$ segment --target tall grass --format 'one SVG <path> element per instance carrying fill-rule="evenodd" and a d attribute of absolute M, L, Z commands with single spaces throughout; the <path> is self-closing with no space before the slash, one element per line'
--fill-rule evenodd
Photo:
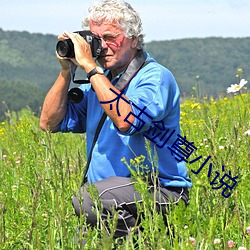
<path fill-rule="evenodd" d="M 181 117 L 182 135 L 186 137 L 189 142 L 193 142 L 197 149 L 190 157 L 190 161 L 202 155 L 202 159 L 187 165 L 193 184 L 190 194 L 190 204 L 186 207 L 182 204 L 171 208 L 167 216 L 168 225 L 163 224 L 163 217 L 155 211 L 154 202 L 148 197 L 146 183 L 140 182 L 138 189 L 142 194 L 144 203 L 138 205 L 142 215 L 140 227 L 136 227 L 126 239 L 113 240 L 112 233 L 115 229 L 116 221 L 107 220 L 112 235 L 105 231 L 101 221 L 99 229 L 89 229 L 85 234 L 87 240 L 86 249 L 140 249 L 228 249 L 228 241 L 233 239 L 236 250 L 240 245 L 250 249 L 250 235 L 246 234 L 246 229 L 250 224 L 250 193 L 249 189 L 250 167 L 250 138 L 245 131 L 250 130 L 249 93 L 244 95 L 216 100 L 211 99 L 198 101 L 194 98 L 185 101 L 181 106 Z M 53 134 L 41 132 L 38 125 L 38 120 L 29 109 L 17 113 L 6 113 L 6 120 L 0 124 L 0 249 L 80 249 L 79 238 L 82 234 L 77 231 L 77 227 L 86 226 L 84 216 L 79 220 L 75 217 L 71 202 L 71 198 L 79 188 L 85 163 L 85 141 L 83 135 L 77 134 Z M 213 189 L 210 183 L 215 176 L 215 171 L 219 172 L 221 176 L 230 170 L 232 177 L 238 176 L 237 184 L 231 192 L 231 196 L 227 198 L 222 196 L 223 187 L 219 189 Z M 209 164 L 205 165 L 199 174 L 195 175 L 190 170 L 197 170 L 209 155 L 212 157 L 208 163 L 212 163 L 212 175 L 208 179 Z M 139 157 L 126 164 L 134 167 L 143 165 L 143 158 Z M 96 197 L 97 212 L 102 208 Z M 135 170 L 134 177 L 140 180 Z M 220 239 L 217 244 L 213 243 L 215 239 Z M 222 164 L 226 169 L 222 173 Z"/>

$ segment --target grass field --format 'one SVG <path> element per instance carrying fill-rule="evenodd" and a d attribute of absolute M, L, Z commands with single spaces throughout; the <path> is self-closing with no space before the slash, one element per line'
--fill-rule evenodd
<path fill-rule="evenodd" d="M 162 216 L 157 214 L 154 210 L 154 204 L 147 196 L 146 186 L 142 184 L 138 189 L 144 196 L 144 204 L 139 208 L 145 215 L 141 223 L 143 229 L 137 236 L 132 232 L 125 241 L 118 245 L 117 249 L 177 249 L 228 249 L 232 246 L 236 249 L 250 249 L 250 191 L 249 187 L 250 171 L 250 94 L 238 94 L 216 100 L 191 98 L 181 104 L 181 118 L 182 134 L 189 142 L 193 142 L 197 149 L 190 157 L 190 161 L 202 156 L 199 160 L 187 165 L 193 184 L 190 194 L 191 200 L 186 209 L 181 205 L 172 208 L 167 216 L 168 221 L 172 222 L 170 226 L 165 226 L 162 221 Z M 85 141 L 83 135 L 67 134 L 50 134 L 39 131 L 38 119 L 28 109 L 17 113 L 6 113 L 6 120 L 0 124 L 0 249 L 80 249 L 77 242 L 73 240 L 77 227 L 86 224 L 83 217 L 79 222 L 74 214 L 71 202 L 71 198 L 79 188 L 85 163 Z M 85 249 L 112 249 L 116 243 L 112 239 L 112 230 L 116 223 L 109 222 L 111 230 L 111 236 L 106 233 L 100 222 L 100 230 L 90 228 L 87 234 L 87 244 Z M 213 189 L 220 186 L 219 180 L 230 171 L 232 178 L 238 176 L 237 183 L 231 191 L 228 187 L 224 194 L 225 185 L 218 189 Z M 190 170 L 197 171 L 208 156 L 212 156 L 199 174 L 195 174 Z M 234 182 L 227 176 L 224 180 L 227 185 L 232 186 Z M 141 164 L 141 158 L 136 158 L 128 164 Z M 210 185 L 216 175 L 216 171 L 220 174 L 216 180 L 218 184 Z M 211 177 L 207 176 L 211 165 Z"/>

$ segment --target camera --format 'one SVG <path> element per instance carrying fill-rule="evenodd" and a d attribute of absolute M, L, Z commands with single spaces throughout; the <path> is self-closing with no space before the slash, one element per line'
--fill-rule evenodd
<path fill-rule="evenodd" d="M 91 48 L 92 56 L 97 58 L 100 54 L 102 50 L 102 44 L 101 39 L 94 35 L 91 31 L 87 30 L 83 30 L 85 31 L 79 31 L 73 32 L 80 34 L 87 42 L 90 46 Z M 72 43 L 71 39 L 67 39 L 58 41 L 56 46 L 56 50 L 59 56 L 64 57 L 73 58 L 75 57 L 74 46 L 73 41 Z"/>

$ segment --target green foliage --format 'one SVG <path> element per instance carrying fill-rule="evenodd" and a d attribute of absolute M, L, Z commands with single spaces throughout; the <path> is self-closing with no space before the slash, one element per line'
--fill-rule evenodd
<path fill-rule="evenodd" d="M 246 70 L 249 70 L 250 60 L 250 38 L 212 38 L 198 39 L 185 39 L 166 41 L 156 41 L 146 44 L 146 49 L 152 56 L 156 58 L 158 62 L 164 65 L 172 71 L 180 87 L 182 95 L 190 96 L 192 93 L 192 87 L 197 85 L 197 79 L 201 86 L 202 96 L 212 96 L 216 98 L 221 95 L 225 96 L 225 88 L 231 84 L 237 83 L 235 76 L 232 72 L 236 73 L 238 68 L 241 67 Z M 250 76 L 250 71 L 244 73 L 244 77 L 248 79 Z"/>
<path fill-rule="evenodd" d="M 181 92 L 184 99 L 198 93 L 199 96 L 212 96 L 215 98 L 225 95 L 225 91 L 226 87 L 238 82 L 235 76 L 239 67 L 243 68 L 242 78 L 250 79 L 250 72 L 248 71 L 250 63 L 250 38 L 213 38 L 195 39 L 185 39 L 165 41 L 154 41 L 146 44 L 146 49 L 149 53 L 154 58 L 172 71 L 180 87 Z M 10 107 L 12 111 L 17 111 L 27 106 L 31 106 L 33 111 L 37 112 L 41 107 L 45 94 L 52 85 L 57 77 L 60 67 L 55 55 L 55 49 L 57 37 L 53 35 L 31 34 L 27 32 L 6 31 L 0 30 L 0 71 L 1 101 L 3 101 Z M 33 93 L 26 99 L 28 93 L 27 88 L 30 88 Z M 11 101 L 15 98 L 16 105 L 12 105 Z M 15 82 L 20 86 L 17 91 Z M 9 84 L 3 96 L 5 86 Z M 4 109 L 2 106 L 0 120 Z M 27 85 L 26 89 L 23 85 Z"/>
<path fill-rule="evenodd" d="M 11 83 L 16 82 L 33 85 L 33 87 L 38 87 L 42 91 L 34 94 L 37 95 L 44 94 L 44 90 L 48 90 L 56 78 L 60 67 L 55 55 L 55 47 L 57 40 L 56 36 L 51 35 L 31 34 L 27 32 L 6 31 L 0 30 L 0 80 L 4 80 Z"/>
<path fill-rule="evenodd" d="M 18 82 L 11 82 L 3 80 L 0 80 L 0 121 L 3 121 L 5 119 L 6 115 L 10 110 L 13 111 L 19 111 L 21 106 L 22 107 L 27 107 L 33 111 L 37 115 L 39 115 L 42 104 L 44 99 L 45 93 L 45 91 L 40 90 L 38 86 L 35 85 L 28 82 L 26 82 L 26 83 L 22 81 Z M 41 93 L 38 96 L 37 93 Z"/>
<path fill-rule="evenodd" d="M 84 235 L 88 241 L 85 249 L 105 249 L 109 250 L 116 246 L 116 249 L 140 249 L 167 250 L 196 249 L 213 250 L 227 249 L 227 242 L 232 239 L 235 243 L 235 250 L 240 246 L 250 247 L 250 235 L 246 233 L 246 229 L 250 224 L 250 191 L 247 185 L 250 177 L 250 134 L 250 114 L 249 110 L 250 94 L 243 94 L 217 100 L 211 98 L 200 101 L 194 98 L 186 100 L 181 106 L 182 135 L 186 137 L 188 141 L 193 142 L 197 149 L 191 156 L 191 161 L 202 154 L 202 159 L 192 164 L 187 164 L 193 184 L 190 194 L 190 204 L 186 207 L 181 204 L 172 207 L 166 217 L 170 225 L 164 226 L 163 221 L 163 215 L 156 213 L 154 199 L 148 195 L 146 183 L 136 169 L 143 167 L 143 156 L 139 156 L 127 163 L 139 185 L 135 186 L 142 195 L 144 201 L 138 205 L 139 209 L 144 215 L 141 222 L 142 230 L 136 227 L 126 239 L 113 240 L 112 236 L 117 220 L 107 222 L 111 230 L 111 236 L 106 231 L 99 220 L 100 229 L 90 228 Z M 9 113 L 6 120 L 0 124 L 0 249 L 81 249 L 78 240 L 84 236 L 75 229 L 86 225 L 84 214 L 79 221 L 74 215 L 71 198 L 79 188 L 85 163 L 85 141 L 81 134 L 56 134 L 44 133 L 39 130 L 38 118 L 29 110 L 25 109 L 20 112 Z M 222 175 L 222 165 L 225 165 L 225 173 L 231 172 L 233 177 L 238 176 L 237 183 L 229 198 L 222 197 L 223 188 L 216 190 L 210 184 L 217 170 Z M 204 167 L 198 175 L 193 174 L 190 170 L 197 170 L 208 155 L 211 155 L 212 175 L 210 179 L 207 177 L 208 165 Z M 94 189 L 92 193 L 96 200 L 96 212 L 100 213 L 101 207 Z M 213 243 L 215 239 L 220 239 L 218 244 Z M 152 164 L 156 160 L 151 158 Z"/>

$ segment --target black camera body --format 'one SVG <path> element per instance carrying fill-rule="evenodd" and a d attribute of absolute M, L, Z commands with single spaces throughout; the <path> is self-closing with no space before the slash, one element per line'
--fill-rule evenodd
<path fill-rule="evenodd" d="M 80 34 L 87 42 L 90 46 L 91 48 L 92 56 L 96 58 L 101 54 L 102 48 L 102 44 L 101 39 L 94 35 L 91 31 L 87 30 L 83 30 L 85 31 L 79 31 L 73 32 Z M 72 39 L 66 39 L 64 40 L 59 40 L 56 46 L 56 50 L 59 56 L 64 57 L 71 58 L 75 58 L 74 45 L 71 40 Z"/>

